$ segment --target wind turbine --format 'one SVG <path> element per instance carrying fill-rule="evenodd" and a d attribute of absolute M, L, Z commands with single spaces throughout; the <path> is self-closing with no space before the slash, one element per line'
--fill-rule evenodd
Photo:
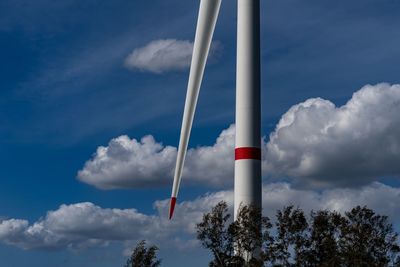
<path fill-rule="evenodd" d="M 261 140 L 260 80 L 260 0 L 237 0 L 238 6 L 237 31 L 237 58 L 236 81 L 236 124 L 235 147 L 234 210 L 234 216 L 236 220 L 241 205 L 253 205 L 261 208 Z M 180 185 L 183 167 L 200 87 L 221 3 L 221 0 L 201 0 L 200 5 L 189 77 L 178 151 L 170 204 L 169 218 L 172 218 Z"/>

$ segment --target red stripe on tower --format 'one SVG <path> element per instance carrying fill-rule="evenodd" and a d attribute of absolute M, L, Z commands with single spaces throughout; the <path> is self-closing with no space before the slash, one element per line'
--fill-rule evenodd
<path fill-rule="evenodd" d="M 235 148 L 235 160 L 250 159 L 261 160 L 261 149 L 256 147 L 238 147 L 240 148 Z"/>

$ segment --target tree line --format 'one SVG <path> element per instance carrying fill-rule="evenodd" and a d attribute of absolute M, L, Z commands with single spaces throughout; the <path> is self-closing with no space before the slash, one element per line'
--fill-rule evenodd
<path fill-rule="evenodd" d="M 264 266 L 285 267 L 400 267 L 400 248 L 398 242 L 398 235 L 395 231 L 387 216 L 377 214 L 370 208 L 357 206 L 342 214 L 337 212 L 328 210 L 312 211 L 307 216 L 302 209 L 288 206 L 276 212 L 276 218 L 273 223 L 268 217 L 262 216 L 260 208 L 245 206 L 241 208 L 235 221 L 231 217 L 226 203 L 222 201 L 213 207 L 211 211 L 203 215 L 203 220 L 196 225 L 197 238 L 205 249 L 209 250 L 213 256 L 208 267 L 260 267 Z M 159 249 L 155 246 L 146 247 L 145 241 L 141 241 L 134 250 L 124 267 L 156 267 L 162 265 L 156 254 Z"/>

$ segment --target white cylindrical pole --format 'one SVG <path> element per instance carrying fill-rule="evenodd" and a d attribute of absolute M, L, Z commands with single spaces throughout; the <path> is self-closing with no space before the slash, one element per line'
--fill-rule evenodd
<path fill-rule="evenodd" d="M 248 205 L 252 205 L 261 208 L 261 148 L 261 132 L 260 73 L 260 0 L 238 0 L 237 46 L 236 110 L 236 130 L 235 153 L 234 210 L 234 217 L 237 218 L 238 211 L 241 206 Z"/>

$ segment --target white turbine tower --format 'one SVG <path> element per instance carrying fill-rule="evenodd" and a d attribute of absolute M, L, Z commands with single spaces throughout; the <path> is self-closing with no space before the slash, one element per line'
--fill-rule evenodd
<path fill-rule="evenodd" d="M 235 169 L 234 193 L 235 209 L 235 219 L 241 205 L 252 205 L 261 207 L 261 171 L 260 98 L 260 17 L 259 0 L 238 0 L 237 45 L 236 111 Z M 172 218 L 181 180 L 182 172 L 200 87 L 220 6 L 222 0 L 201 0 L 198 18 L 186 98 L 176 165 L 170 205 L 169 218 Z"/>

